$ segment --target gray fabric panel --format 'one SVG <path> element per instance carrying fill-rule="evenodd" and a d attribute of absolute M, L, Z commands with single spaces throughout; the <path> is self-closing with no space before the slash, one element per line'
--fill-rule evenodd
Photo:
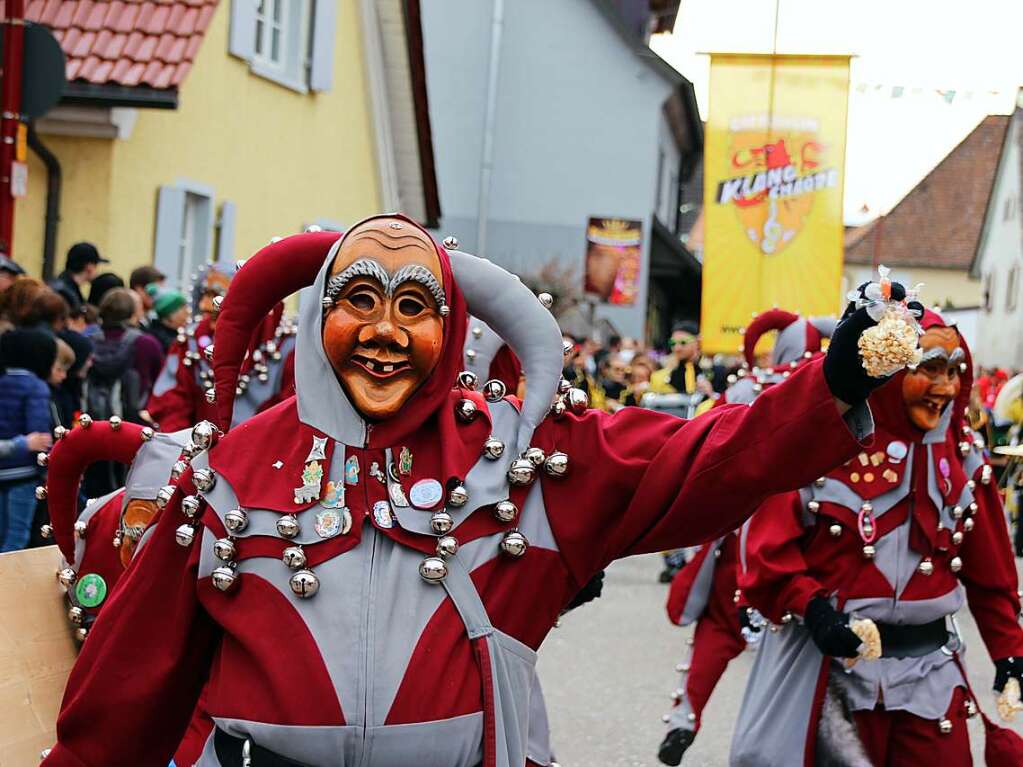
<path fill-rule="evenodd" d="M 558 552 L 558 546 L 551 529 L 544 502 L 541 481 L 536 481 L 529 491 L 519 518 L 518 528 L 527 539 L 531 547 L 538 547 Z M 553 483 L 561 480 L 551 479 Z"/>
<path fill-rule="evenodd" d="M 179 364 L 179 357 L 175 354 L 171 354 L 166 357 L 165 363 L 153 386 L 152 395 L 159 396 L 164 394 L 172 389 L 176 383 L 176 377 Z"/>
<path fill-rule="evenodd" d="M 138 556 L 142 549 L 154 534 L 157 527 L 155 524 L 152 524 L 146 528 L 139 540 L 132 554 L 132 559 Z"/>
<path fill-rule="evenodd" d="M 814 317 L 809 319 L 809 323 L 815 327 L 820 332 L 823 337 L 830 338 L 832 337 L 837 326 L 838 320 L 833 317 Z"/>
<path fill-rule="evenodd" d="M 687 695 L 685 696 L 667 713 L 668 721 L 666 722 L 668 730 L 677 729 L 695 730 L 695 722 L 690 720 L 690 714 L 694 713 L 693 709 Z M 685 682 L 684 677 L 679 689 L 684 689 Z"/>
<path fill-rule="evenodd" d="M 135 499 L 154 499 L 160 488 L 168 484 L 173 464 L 177 461 L 182 449 L 190 438 L 190 428 L 171 433 L 157 432 L 150 441 L 143 443 L 131 465 L 126 478 L 125 491 L 125 502 Z"/>
<path fill-rule="evenodd" d="M 740 379 L 726 390 L 725 394 L 726 400 L 729 404 L 744 404 L 749 405 L 755 400 L 756 396 L 754 389 L 755 382 L 752 376 L 747 376 Z"/>
<path fill-rule="evenodd" d="M 519 767 L 525 763 L 530 719 L 530 701 L 533 679 L 535 674 L 536 654 L 516 639 L 495 629 L 493 633 L 486 637 L 491 656 L 491 662 L 495 700 L 494 704 L 496 737 L 495 758 L 496 767 Z"/>
<path fill-rule="evenodd" d="M 946 594 L 926 600 L 894 600 L 890 597 L 878 597 L 849 600 L 842 609 L 849 613 L 854 613 L 860 617 L 893 624 L 918 625 L 930 622 L 956 613 L 964 604 L 965 600 L 963 588 L 958 586 Z"/>
<path fill-rule="evenodd" d="M 294 336 L 286 336 L 281 341 L 278 349 L 280 356 L 280 360 L 275 360 L 271 357 L 265 360 L 267 368 L 267 382 L 260 381 L 257 375 L 250 373 L 250 380 L 243 394 L 236 397 L 232 414 L 232 427 L 236 426 L 252 417 L 263 403 L 279 392 L 287 358 L 290 353 L 295 347 L 296 342 Z"/>
<path fill-rule="evenodd" d="M 791 362 L 800 360 L 806 349 L 806 328 L 807 320 L 801 317 L 779 332 L 778 332 L 771 358 L 774 366 L 787 364 Z"/>
<path fill-rule="evenodd" d="M 479 378 L 481 383 L 487 380 L 492 361 L 505 342 L 490 326 L 476 317 L 470 316 L 469 321 L 469 331 L 463 348 L 467 351 L 471 349 L 475 352 L 475 357 L 471 361 L 466 354 L 463 360 L 465 369 L 474 372 Z M 479 338 L 475 337 L 473 330 L 478 328 L 481 333 Z"/>
<path fill-rule="evenodd" d="M 458 251 L 450 251 L 449 256 L 455 278 L 465 297 L 471 313 L 489 325 L 509 346 L 519 359 L 529 384 L 522 407 L 522 412 L 516 444 L 510 446 L 519 453 L 527 448 L 533 432 L 547 414 L 562 374 L 563 360 L 561 331 L 553 316 L 518 278 L 487 260 Z"/>
<path fill-rule="evenodd" d="M 896 596 L 901 594 L 914 574 L 922 558 L 920 554 L 910 549 L 908 543 L 912 519 L 908 518 L 903 523 L 883 537 L 879 537 L 874 543 L 875 549 L 874 565 L 886 578 Z"/>
<path fill-rule="evenodd" d="M 330 249 L 313 285 L 312 295 L 316 299 L 303 302 L 299 315 L 295 362 L 295 377 L 299 420 L 336 440 L 349 445 L 363 447 L 366 441 L 366 424 L 345 394 L 322 347 L 322 308 L 319 298 L 324 295 L 324 287 L 329 270 L 342 241 L 340 237 Z"/>
<path fill-rule="evenodd" d="M 723 542 L 724 538 L 720 538 L 708 544 L 710 550 L 701 565 L 698 573 L 694 581 L 682 613 L 681 625 L 686 626 L 690 625 L 699 619 L 706 607 L 712 587 L 717 558 L 716 554 Z"/>
<path fill-rule="evenodd" d="M 963 466 L 967 477 L 972 479 L 976 473 L 986 462 L 982 450 L 972 449 L 963 460 Z"/>
<path fill-rule="evenodd" d="M 494 631 L 484 605 L 469 575 L 468 571 L 458 555 L 448 558 L 448 575 L 442 582 L 445 590 L 455 606 L 465 626 L 470 639 L 491 635 Z"/>
<path fill-rule="evenodd" d="M 317 767 L 354 767 L 370 764 L 374 767 L 407 767 L 414 764 L 424 764 L 423 755 L 429 755 L 433 764 L 455 767 L 475 767 L 482 761 L 482 714 L 477 713 L 431 722 L 364 728 L 353 726 L 304 726 L 282 725 L 215 717 L 216 725 L 235 737 L 250 737 L 252 741 L 281 755 Z M 211 737 L 196 767 L 220 767 L 220 762 L 216 759 Z"/>
<path fill-rule="evenodd" d="M 533 684 L 530 695 L 527 755 L 529 759 L 542 767 L 549 767 L 554 759 L 551 742 L 549 721 L 546 705 L 538 675 L 534 671 Z"/>
<path fill-rule="evenodd" d="M 793 622 L 776 631 L 765 631 L 751 673 L 735 727 L 729 761 L 730 767 L 776 767 L 801 763 L 812 715 L 815 693 L 823 658 L 802 626 Z"/>
<path fill-rule="evenodd" d="M 215 732 L 212 731 L 206 742 L 197 762 L 195 763 L 195 767 L 223 767 L 216 754 L 214 739 Z M 175 767 L 189 767 L 186 765 L 178 765 Z"/>
<path fill-rule="evenodd" d="M 823 487 L 811 486 L 812 498 L 820 502 L 828 502 L 843 506 L 858 514 L 863 502 L 863 498 L 845 483 L 826 477 Z M 870 501 L 875 517 L 880 517 L 908 495 L 912 482 L 912 471 L 908 468 L 904 473 L 899 485 Z M 908 464 L 912 462 L 915 445 L 910 445 L 908 454 L 905 460 Z"/>
<path fill-rule="evenodd" d="M 91 501 L 79 515 L 76 521 L 80 521 L 88 523 L 95 514 L 112 499 L 115 495 L 121 491 L 121 487 L 107 494 Z M 77 570 L 81 565 L 85 552 L 88 541 L 75 536 L 74 541 L 75 546 L 74 551 L 74 563 L 73 567 Z M 66 563 L 62 556 L 61 558 L 62 564 Z M 111 545 L 108 539 L 104 544 Z"/>

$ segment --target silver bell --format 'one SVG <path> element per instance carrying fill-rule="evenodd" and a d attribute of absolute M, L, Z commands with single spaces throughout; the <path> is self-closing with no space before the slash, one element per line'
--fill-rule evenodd
<path fill-rule="evenodd" d="M 443 239 L 443 244 L 446 250 L 456 250 L 459 246 L 459 242 L 457 238 L 449 235 Z"/>
<path fill-rule="evenodd" d="M 155 431 L 150 427 L 144 427 L 140 433 L 140 437 L 143 442 L 147 442 L 153 439 L 155 435 Z"/>
<path fill-rule="evenodd" d="M 179 460 L 172 465 L 171 472 L 171 479 L 176 480 L 182 475 L 189 465 L 184 461 Z"/>
<path fill-rule="evenodd" d="M 876 555 L 876 550 L 873 545 L 867 544 L 862 547 L 862 554 L 865 559 L 873 559 Z"/>
<path fill-rule="evenodd" d="M 448 505 L 455 507 L 462 507 L 467 503 L 469 496 L 467 489 L 461 484 L 454 486 L 451 490 L 448 497 Z"/>
<path fill-rule="evenodd" d="M 35 495 L 36 499 L 41 501 L 46 499 L 47 495 L 47 490 L 45 486 L 41 485 L 35 488 Z"/>
<path fill-rule="evenodd" d="M 952 517 L 957 520 L 963 518 L 964 511 L 962 506 L 956 505 L 951 512 Z"/>
<path fill-rule="evenodd" d="M 191 519 L 195 517 L 200 507 L 200 501 L 195 495 L 188 495 L 182 499 L 181 506 L 183 512 L 187 517 Z"/>
<path fill-rule="evenodd" d="M 157 492 L 155 500 L 157 507 L 161 509 L 165 507 L 170 501 L 174 494 L 176 488 L 172 485 L 165 485 Z"/>
<path fill-rule="evenodd" d="M 65 427 L 61 426 L 56 426 L 53 431 L 53 436 L 55 440 L 60 440 L 67 436 L 68 431 Z"/>
<path fill-rule="evenodd" d="M 37 464 L 41 467 L 47 467 L 49 460 L 49 456 L 46 452 L 39 452 L 36 457 Z"/>
<path fill-rule="evenodd" d="M 545 461 L 546 456 L 543 450 L 538 447 L 530 447 L 523 453 L 523 457 L 532 463 L 533 466 L 538 467 Z"/>
<path fill-rule="evenodd" d="M 436 556 L 432 556 L 424 559 L 419 566 L 419 572 L 422 578 L 430 583 L 438 583 L 446 577 L 448 571 L 447 566 L 442 558 Z"/>
<path fill-rule="evenodd" d="M 973 530 L 975 523 L 973 518 L 968 518 L 963 521 L 963 531 L 969 532 Z"/>
<path fill-rule="evenodd" d="M 190 460 L 203 451 L 199 446 L 190 440 L 182 449 L 182 453 L 185 457 L 186 460 Z"/>
<path fill-rule="evenodd" d="M 509 483 L 513 485 L 522 486 L 531 484 L 535 480 L 536 471 L 532 462 L 524 458 L 520 458 L 513 461 L 508 471 L 507 476 Z"/>
<path fill-rule="evenodd" d="M 471 331 L 473 337 L 478 339 L 482 337 L 483 331 L 480 326 L 474 326 Z"/>
<path fill-rule="evenodd" d="M 581 389 L 575 388 L 571 388 L 565 395 L 567 407 L 575 414 L 579 415 L 583 414 L 589 405 L 589 398 L 586 392 Z"/>
<path fill-rule="evenodd" d="M 963 533 L 961 531 L 957 531 L 952 534 L 951 540 L 953 544 L 958 546 L 962 544 L 964 537 Z"/>
<path fill-rule="evenodd" d="M 84 642 L 87 637 L 88 633 L 88 628 L 81 627 L 75 630 L 75 639 L 79 642 Z"/>
<path fill-rule="evenodd" d="M 68 611 L 67 617 L 71 623 L 79 626 L 83 624 L 85 619 L 85 612 L 80 606 L 72 606 Z"/>
<path fill-rule="evenodd" d="M 203 420 L 196 424 L 191 431 L 191 441 L 202 450 L 206 450 L 211 446 L 216 430 L 214 424 L 207 420 Z"/>
<path fill-rule="evenodd" d="M 563 355 L 567 357 L 574 351 L 574 345 L 569 341 L 565 340 L 563 343 Z"/>
<path fill-rule="evenodd" d="M 517 508 L 514 503 L 509 500 L 504 500 L 497 503 L 494 508 L 494 515 L 500 522 L 510 522 L 515 518 L 518 512 Z"/>
<path fill-rule="evenodd" d="M 949 565 L 952 572 L 955 573 L 959 572 L 962 568 L 963 563 L 960 557 L 956 556 L 951 559 Z"/>
<path fill-rule="evenodd" d="M 460 420 L 467 423 L 471 422 L 478 416 L 478 408 L 475 402 L 469 399 L 462 399 L 456 406 L 456 414 Z"/>
<path fill-rule="evenodd" d="M 122 546 L 124 538 L 124 532 L 122 529 L 118 529 L 115 533 L 112 540 L 112 544 L 114 548 L 119 548 Z"/>
<path fill-rule="evenodd" d="M 565 475 L 569 468 L 569 459 L 566 453 L 558 451 L 551 454 L 544 463 L 544 468 L 548 475 L 555 477 L 561 477 Z"/>
<path fill-rule="evenodd" d="M 86 539 L 88 525 L 86 521 L 79 520 L 75 522 L 74 527 L 74 532 L 76 536 L 80 539 Z"/>
<path fill-rule="evenodd" d="M 477 355 L 476 351 L 472 349 L 469 349 L 465 351 L 466 358 L 471 362 L 475 359 Z"/>
<path fill-rule="evenodd" d="M 939 730 L 941 734 L 950 734 L 953 729 L 953 724 L 950 720 L 946 718 L 942 718 L 939 722 Z"/>
<path fill-rule="evenodd" d="M 215 487 L 216 478 L 215 474 L 208 468 L 194 470 L 193 477 L 193 483 L 200 492 L 207 493 Z"/>
<path fill-rule="evenodd" d="M 195 528 L 191 525 L 186 523 L 177 527 L 175 534 L 175 539 L 178 545 L 184 547 L 188 547 L 194 542 L 195 534 Z"/>
<path fill-rule="evenodd" d="M 538 299 L 543 306 L 548 309 L 552 308 L 554 302 L 554 298 L 550 293 L 546 292 L 542 292 L 538 295 Z"/>
<path fill-rule="evenodd" d="M 303 569 L 294 573 L 289 580 L 289 585 L 293 593 L 300 598 L 307 599 L 315 596 L 319 589 L 320 585 L 318 577 L 311 570 Z"/>
<path fill-rule="evenodd" d="M 430 522 L 431 528 L 435 534 L 443 535 L 449 532 L 455 524 L 450 514 L 443 511 L 438 511 L 432 515 Z"/>
<path fill-rule="evenodd" d="M 223 592 L 225 592 L 232 588 L 237 580 L 237 574 L 234 568 L 225 564 L 214 569 L 211 574 L 211 579 L 214 587 Z"/>
<path fill-rule="evenodd" d="M 202 351 L 207 361 L 212 362 L 214 357 L 214 344 L 210 344 Z"/>
<path fill-rule="evenodd" d="M 497 402 L 503 399 L 506 393 L 506 386 L 502 381 L 495 379 L 490 379 L 484 385 L 483 392 L 485 399 L 489 402 Z"/>
<path fill-rule="evenodd" d="M 517 558 L 524 555 L 529 545 L 527 539 L 518 530 L 513 530 L 506 533 L 501 542 L 500 547 L 503 552 L 513 557 Z"/>
<path fill-rule="evenodd" d="M 240 532 L 246 528 L 248 523 L 247 513 L 241 509 L 232 509 L 225 513 L 224 518 L 225 527 L 231 532 L 236 533 Z"/>
<path fill-rule="evenodd" d="M 842 529 L 841 525 L 837 524 L 832 524 L 829 528 L 829 532 L 831 536 L 837 537 L 841 535 Z"/>
<path fill-rule="evenodd" d="M 112 415 L 108 420 L 110 427 L 113 431 L 118 431 L 122 424 L 122 420 L 120 416 Z"/>
<path fill-rule="evenodd" d="M 550 409 L 550 412 L 556 420 L 564 416 L 567 408 L 563 400 L 558 398 L 552 405 Z"/>
<path fill-rule="evenodd" d="M 565 378 L 561 378 L 558 383 L 557 390 L 558 394 L 566 394 L 572 387 L 571 383 Z"/>
<path fill-rule="evenodd" d="M 926 576 L 930 576 L 934 570 L 934 566 L 931 560 L 927 559 L 923 559 L 920 563 L 917 568 L 920 573 Z"/>
<path fill-rule="evenodd" d="M 281 517 L 277 520 L 276 527 L 278 532 L 282 537 L 290 539 L 296 537 L 300 531 L 298 519 L 293 514 L 288 514 Z"/>
<path fill-rule="evenodd" d="M 208 403 L 213 404 L 216 400 L 216 393 L 214 387 L 208 387 L 205 392 L 205 397 Z"/>
<path fill-rule="evenodd" d="M 42 524 L 40 527 L 40 534 L 44 539 L 48 539 L 52 538 L 53 534 L 53 527 L 49 524 Z"/>
<path fill-rule="evenodd" d="M 234 542 L 229 538 L 222 538 L 215 541 L 213 547 L 213 552 L 216 557 L 224 561 L 231 561 L 235 558 L 237 551 Z"/>
<path fill-rule="evenodd" d="M 79 417 L 79 424 L 83 429 L 87 429 L 91 427 L 93 423 L 92 417 L 87 413 L 82 413 Z"/>
<path fill-rule="evenodd" d="M 68 588 L 74 583 L 77 577 L 76 571 L 70 567 L 66 567 L 57 572 L 57 580 L 63 587 Z"/>
<path fill-rule="evenodd" d="M 307 558 L 305 553 L 301 546 L 289 546 L 283 551 L 282 558 L 282 562 L 288 567 L 295 570 L 304 568 L 307 562 Z"/>
<path fill-rule="evenodd" d="M 457 553 L 458 547 L 458 542 L 453 536 L 444 536 L 438 540 L 436 548 L 437 554 L 443 556 L 453 556 Z"/>
<path fill-rule="evenodd" d="M 820 503 L 815 500 L 810 500 L 807 505 L 807 510 L 810 512 L 815 514 L 819 512 L 820 508 Z"/>
<path fill-rule="evenodd" d="M 212 301 L 214 311 L 219 312 L 222 308 L 224 296 L 215 296 Z"/>
<path fill-rule="evenodd" d="M 485 442 L 483 448 L 483 453 L 484 457 L 490 460 L 497 460 L 503 455 L 505 447 L 503 442 L 493 437 L 489 437 Z"/>
<path fill-rule="evenodd" d="M 459 373 L 457 378 L 459 386 L 466 389 L 475 391 L 478 385 L 479 381 L 477 374 L 471 371 L 463 371 Z"/>

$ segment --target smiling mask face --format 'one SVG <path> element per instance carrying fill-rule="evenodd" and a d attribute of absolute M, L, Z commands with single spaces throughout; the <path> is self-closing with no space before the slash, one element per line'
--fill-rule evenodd
<path fill-rule="evenodd" d="M 386 218 L 375 219 L 351 231 L 337 253 L 325 293 L 334 302 L 325 311 L 323 323 L 323 348 L 348 398 L 363 417 L 373 422 L 393 417 L 434 371 L 442 353 L 443 323 L 441 308 L 445 302 L 441 269 L 434 244 L 425 234 L 402 220 Z"/>
<path fill-rule="evenodd" d="M 957 397 L 961 386 L 959 366 L 966 358 L 959 344 L 959 336 L 954 328 L 935 327 L 927 330 L 920 339 L 920 345 L 923 351 L 923 359 L 915 369 L 907 371 L 903 380 L 902 390 L 906 411 L 910 421 L 923 431 L 929 431 L 937 426 L 945 407 Z"/>

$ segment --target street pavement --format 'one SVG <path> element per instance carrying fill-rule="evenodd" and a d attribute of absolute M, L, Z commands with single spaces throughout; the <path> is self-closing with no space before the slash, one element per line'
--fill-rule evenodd
<path fill-rule="evenodd" d="M 660 556 L 652 555 L 617 561 L 608 571 L 602 598 L 566 616 L 540 648 L 539 671 L 550 713 L 553 744 L 558 761 L 564 767 L 656 767 L 656 750 L 666 730 L 660 718 L 670 707 L 669 693 L 680 683 L 673 667 L 684 658 L 684 642 L 693 629 L 670 626 L 664 609 L 667 587 L 656 582 L 661 568 Z M 704 712 L 702 729 L 682 763 L 691 767 L 726 767 L 732 731 L 754 656 L 749 650 L 731 663 Z M 969 613 L 965 609 L 958 618 L 967 644 L 971 680 L 987 713 L 995 714 L 991 689 L 994 672 Z M 983 728 L 978 717 L 971 721 L 971 735 L 976 765 L 983 765 Z M 1023 721 L 1016 722 L 1015 729 L 1023 735 Z"/>

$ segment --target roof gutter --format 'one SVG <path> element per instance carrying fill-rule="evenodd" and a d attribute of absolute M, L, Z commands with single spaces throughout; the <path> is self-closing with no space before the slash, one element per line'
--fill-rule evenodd
<path fill-rule="evenodd" d="M 100 85 L 81 81 L 67 82 L 60 104 L 83 106 L 124 107 L 169 109 L 176 109 L 178 105 L 178 89 L 156 89 L 145 86 L 127 86 L 107 84 Z"/>

